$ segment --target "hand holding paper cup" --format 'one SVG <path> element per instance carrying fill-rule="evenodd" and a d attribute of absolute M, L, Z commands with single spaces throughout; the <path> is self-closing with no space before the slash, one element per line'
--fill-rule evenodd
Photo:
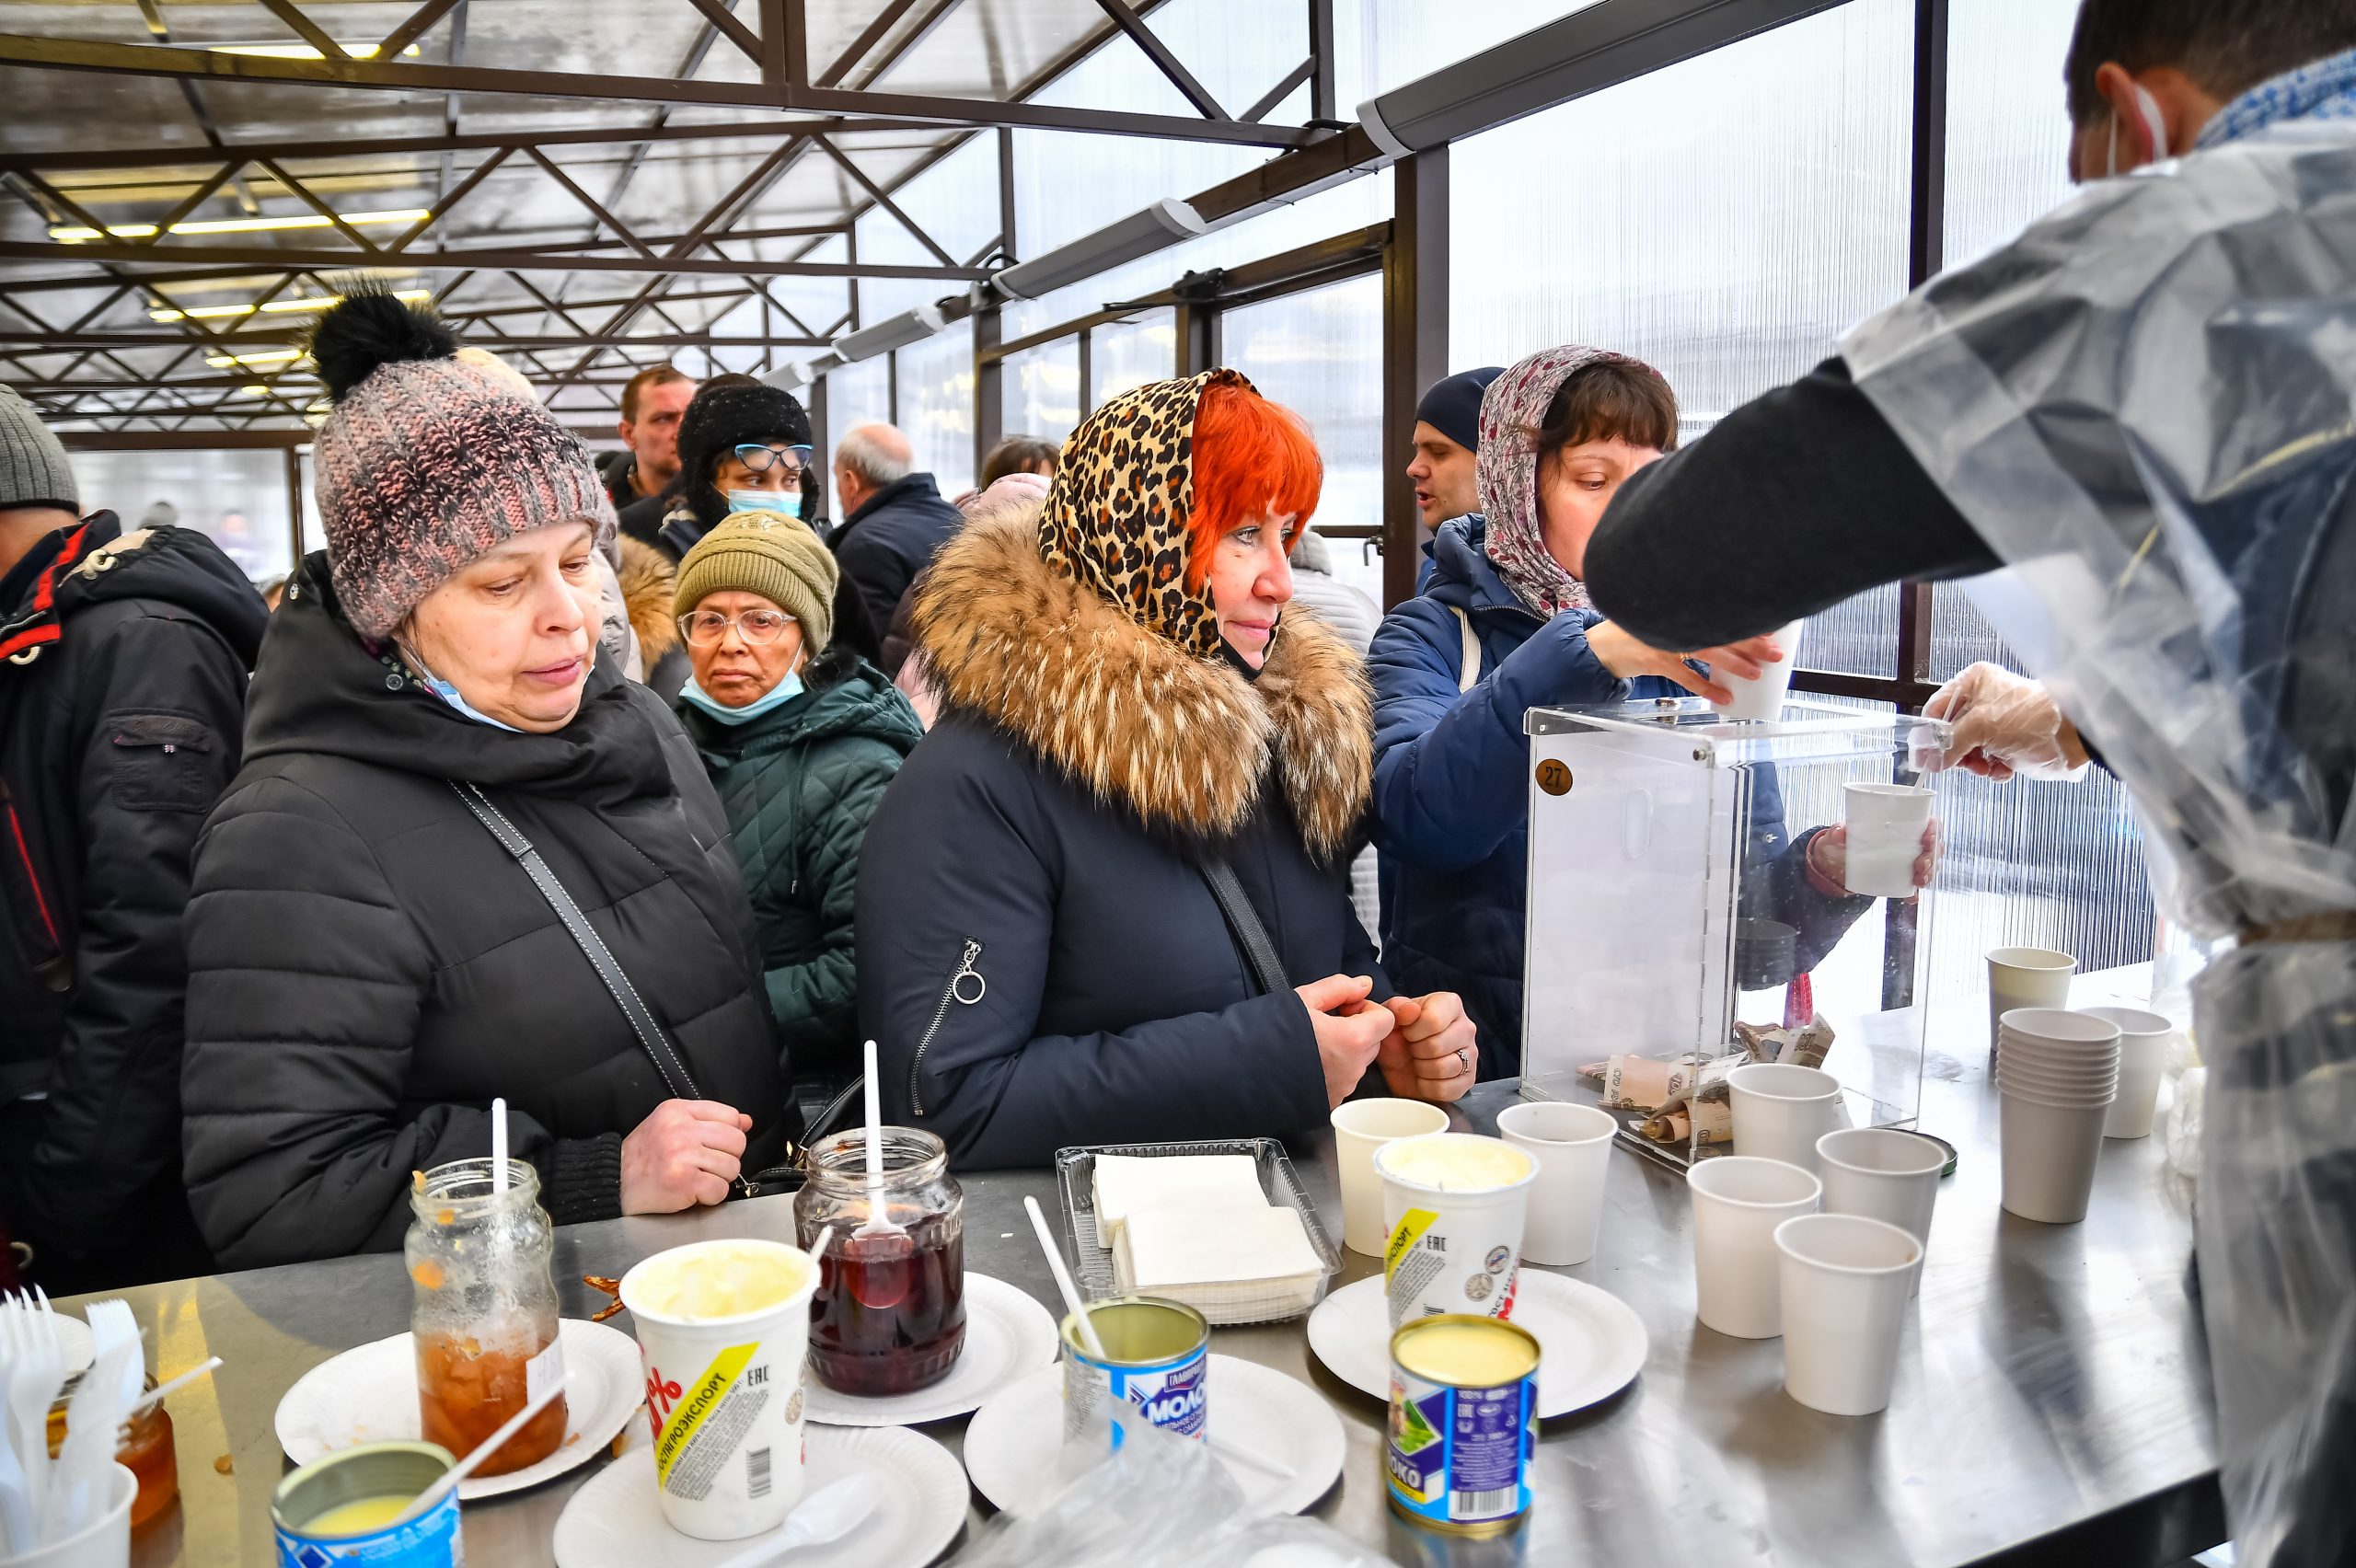
<path fill-rule="evenodd" d="M 1860 781 L 1844 784 L 1845 859 L 1842 882 L 1852 894 L 1902 899 L 1912 897 L 1923 882 L 1916 874 L 1934 847 L 1930 822 L 1934 792 L 1919 786 Z"/>
<path fill-rule="evenodd" d="M 1758 677 L 1747 679 L 1728 670 L 1717 677 L 1732 694 L 1732 701 L 1713 705 L 1727 719 L 1771 721 L 1779 718 L 1796 666 L 1803 622 L 1794 621 L 1773 634 L 1784 655 L 1782 660 L 1762 664 Z"/>

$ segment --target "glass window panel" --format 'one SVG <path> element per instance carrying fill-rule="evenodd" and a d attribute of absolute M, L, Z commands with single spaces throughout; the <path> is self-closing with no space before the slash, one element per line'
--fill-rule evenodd
<path fill-rule="evenodd" d="M 1480 5 L 1440 5 L 1428 0 L 1345 0 L 1335 6 L 1337 89 L 1345 113 L 1353 104 L 1433 73 L 1564 16 L 1584 9 L 1597 0 L 1484 0 Z"/>
<path fill-rule="evenodd" d="M 890 368 L 888 356 L 879 356 L 829 372 L 826 377 L 828 437 L 838 444 L 843 433 L 860 424 L 869 422 L 892 422 L 890 401 Z"/>
<path fill-rule="evenodd" d="M 1325 464 L 1324 484 L 1315 520 L 1330 525 L 1379 525 L 1381 520 L 1380 378 L 1381 284 L 1379 276 L 1367 276 L 1229 311 L 1221 318 L 1226 363 L 1250 376 L 1264 396 L 1296 411 L 1309 422 Z"/>
<path fill-rule="evenodd" d="M 910 440 L 917 469 L 933 473 L 942 496 L 953 498 L 972 488 L 975 456 L 973 337 L 971 320 L 963 320 L 918 344 L 898 351 L 900 427 Z"/>
<path fill-rule="evenodd" d="M 1175 370 L 1176 334 L 1174 311 L 1166 308 L 1147 312 L 1125 321 L 1096 327 L 1091 332 L 1091 409 L 1119 393 L 1151 381 L 1172 377 Z"/>
<path fill-rule="evenodd" d="M 1061 444 L 1080 421 L 1080 358 L 1078 340 L 1074 338 L 1036 347 L 1001 361 L 1004 433 L 1032 435 Z"/>
<path fill-rule="evenodd" d="M 284 453 L 275 448 L 230 450 L 75 452 L 70 455 L 85 512 L 115 511 L 127 531 L 140 526 L 159 505 L 168 505 L 175 514 L 169 520 L 210 536 L 249 579 L 258 582 L 289 571 L 294 556 Z"/>
<path fill-rule="evenodd" d="M 1948 265 L 1977 258 L 2063 201 L 2073 192 L 2067 176 L 2069 130 L 2062 73 L 2077 6 L 2067 0 L 1975 0 L 1952 8 L 1949 20 L 1947 139 L 1943 245 Z"/>
<path fill-rule="evenodd" d="M 1192 239 L 1031 301 L 1010 301 L 1004 311 L 1004 332 L 1009 339 L 1025 336 L 1102 308 L 1106 303 L 1133 299 L 1166 288 L 1187 271 L 1235 265 L 1271 256 L 1388 220 L 1392 204 L 1391 175 L 1388 168 L 1208 235 Z M 1121 216 L 1142 206 L 1155 194 L 1187 194 L 1197 186 L 1143 194 L 1109 216 Z M 1026 254 L 1039 254 L 1039 248 L 1029 228 L 1022 230 Z M 1097 137 L 1085 140 L 1102 143 L 1136 139 Z M 1121 178 L 1108 168 L 1103 179 Z"/>

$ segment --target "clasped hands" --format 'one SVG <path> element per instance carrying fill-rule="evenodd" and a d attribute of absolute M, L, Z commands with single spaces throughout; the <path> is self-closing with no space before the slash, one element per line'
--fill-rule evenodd
<path fill-rule="evenodd" d="M 1337 1106 L 1355 1091 L 1369 1063 L 1380 1066 L 1390 1091 L 1395 1096 L 1443 1102 L 1458 1100 L 1476 1080 L 1478 1063 L 1475 1028 L 1456 993 L 1441 992 L 1374 1003 L 1369 999 L 1372 985 L 1370 977 L 1334 974 L 1295 989 L 1310 1016 L 1325 1077 L 1329 1104 Z"/>

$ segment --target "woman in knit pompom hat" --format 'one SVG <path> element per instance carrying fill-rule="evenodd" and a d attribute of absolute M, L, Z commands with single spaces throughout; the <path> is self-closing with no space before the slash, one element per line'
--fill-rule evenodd
<path fill-rule="evenodd" d="M 728 515 L 687 552 L 678 575 L 679 628 L 693 669 L 676 708 L 721 798 L 759 934 L 768 995 L 807 1104 L 858 1076 L 857 983 L 852 917 L 860 850 L 875 806 L 923 731 L 911 707 L 877 667 L 836 637 L 835 605 L 839 575 L 833 556 L 805 523 L 773 511 L 745 511 Z"/>
<path fill-rule="evenodd" d="M 317 497 L 329 547 L 304 562 L 271 623 L 249 691 L 245 767 L 208 824 L 195 856 L 184 1100 L 185 1176 L 199 1220 L 225 1264 L 239 1268 L 398 1246 L 410 1220 L 410 1172 L 488 1151 L 491 1098 L 508 1101 L 511 1150 L 537 1174 L 540 1199 L 560 1223 L 718 1203 L 739 1173 L 773 1164 L 792 1131 L 790 1070 L 776 1046 L 751 918 L 717 799 L 673 717 L 598 653 L 593 553 L 615 520 L 583 448 L 545 409 L 491 373 L 456 361 L 447 328 L 383 292 L 361 290 L 321 317 L 312 350 L 336 407 L 317 433 Z M 477 811 L 503 817 L 586 917 L 660 1030 L 645 1045 L 531 872 Z"/>

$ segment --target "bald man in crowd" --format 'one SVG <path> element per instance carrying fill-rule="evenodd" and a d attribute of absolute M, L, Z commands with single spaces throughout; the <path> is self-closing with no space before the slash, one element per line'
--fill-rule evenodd
<path fill-rule="evenodd" d="M 842 573 L 857 589 L 875 627 L 889 627 L 911 583 L 961 524 L 961 513 L 940 494 L 933 474 L 913 470 L 913 452 L 906 433 L 887 423 L 868 423 L 852 428 L 837 446 L 833 473 L 844 519 L 829 539 Z"/>

